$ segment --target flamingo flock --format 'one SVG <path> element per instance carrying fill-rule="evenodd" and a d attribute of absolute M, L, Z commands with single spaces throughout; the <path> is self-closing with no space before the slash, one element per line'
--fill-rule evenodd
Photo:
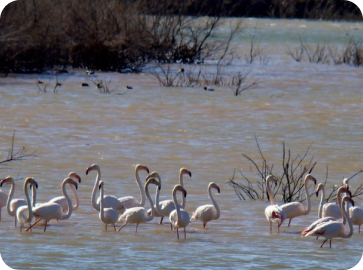
<path fill-rule="evenodd" d="M 186 204 L 187 190 L 184 186 L 184 175 L 192 176 L 191 171 L 182 167 L 179 172 L 179 180 L 171 191 L 171 199 L 160 201 L 160 192 L 162 188 L 161 175 L 156 171 L 150 172 L 148 167 L 140 164 L 136 164 L 134 178 L 139 190 L 140 196 L 139 200 L 133 196 L 126 196 L 120 197 L 113 195 L 105 195 L 105 187 L 107 187 L 107 181 L 101 179 L 101 170 L 99 165 L 93 164 L 86 169 L 86 176 L 93 171 L 97 172 L 91 196 L 90 204 L 97 211 L 100 220 L 104 225 L 105 231 L 111 225 L 114 231 L 120 231 L 129 224 L 135 224 L 135 234 L 137 234 L 139 225 L 150 222 L 156 217 L 160 217 L 159 224 L 162 224 L 165 217 L 169 219 L 171 230 L 175 230 L 179 240 L 179 228 L 183 229 L 185 240 L 187 233 L 187 225 L 198 221 L 202 223 L 203 229 L 206 229 L 207 223 L 220 218 L 221 210 L 213 194 L 221 192 L 220 187 L 214 182 L 210 182 L 207 187 L 207 196 L 212 203 L 198 206 L 192 214 L 185 210 Z M 38 223 L 43 221 L 44 233 L 50 221 L 55 220 L 60 221 L 70 218 L 73 211 L 77 210 L 80 203 L 77 193 L 78 186 L 81 182 L 81 178 L 76 172 L 70 172 L 66 178 L 61 182 L 62 195 L 43 203 L 36 202 L 38 183 L 31 177 L 26 178 L 23 185 L 23 191 L 25 198 L 14 198 L 15 182 L 11 175 L 0 181 L 0 188 L 9 183 L 10 187 L 8 194 L 0 189 L 0 221 L 1 219 L 1 209 L 5 207 L 9 216 L 14 217 L 14 226 L 20 225 L 20 233 L 27 225 L 26 232 L 30 231 Z M 318 219 L 301 231 L 300 236 L 305 237 L 312 236 L 325 238 L 320 248 L 329 240 L 329 246 L 332 247 L 332 239 L 337 238 L 350 238 L 353 234 L 353 225 L 358 225 L 358 234 L 363 223 L 363 209 L 354 205 L 349 187 L 348 180 L 344 179 L 342 186 L 337 189 L 337 203 L 325 203 L 325 195 L 324 184 L 318 184 L 316 191 L 316 196 L 321 195 L 318 211 Z M 272 232 L 272 223 L 277 223 L 278 233 L 285 219 L 289 220 L 287 226 L 290 227 L 292 219 L 308 215 L 311 210 L 311 201 L 307 183 L 312 182 L 315 186 L 318 181 L 310 174 L 306 174 L 304 180 L 304 188 L 306 199 L 306 206 L 299 202 L 293 202 L 277 205 L 271 188 L 271 184 L 277 185 L 278 179 L 272 175 L 268 175 L 265 180 L 266 190 L 270 204 L 265 209 L 265 217 L 269 223 L 270 233 Z M 148 174 L 143 185 L 140 174 L 141 170 Z M 156 187 L 154 201 L 149 190 L 152 185 Z M 67 188 L 71 191 L 74 198 L 74 203 L 67 192 Z M 345 230 L 347 224 L 349 229 Z M 120 228 L 116 228 L 120 223 Z"/>

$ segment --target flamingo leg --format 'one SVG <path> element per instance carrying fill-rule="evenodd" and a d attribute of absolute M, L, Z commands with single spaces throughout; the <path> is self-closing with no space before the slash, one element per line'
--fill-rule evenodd
<path fill-rule="evenodd" d="M 15 228 L 17 225 L 17 217 L 15 215 Z"/>
<path fill-rule="evenodd" d="M 160 223 L 161 225 L 164 217 L 161 217 L 159 225 Z"/>
<path fill-rule="evenodd" d="M 47 223 L 49 221 L 45 221 L 44 228 L 44 233 L 46 231 Z"/>
<path fill-rule="evenodd" d="M 179 235 L 178 228 L 177 229 L 177 239 L 179 239 Z"/>
<path fill-rule="evenodd" d="M 186 228 L 184 226 L 184 237 L 186 240 Z"/>
<path fill-rule="evenodd" d="M 114 223 L 113 225 L 114 227 L 114 231 L 116 231 L 116 227 Z"/>
<path fill-rule="evenodd" d="M 118 231 L 122 231 L 120 230 L 127 225 L 127 222 L 119 228 Z"/>
<path fill-rule="evenodd" d="M 288 227 L 290 227 L 290 224 L 292 219 L 289 219 Z"/>
<path fill-rule="evenodd" d="M 203 228 L 205 229 L 207 223 L 203 223 Z"/>
<path fill-rule="evenodd" d="M 327 240 L 326 238 L 320 247 L 322 248 L 323 246 Z"/>
<path fill-rule="evenodd" d="M 107 224 L 105 224 L 105 229 L 107 232 Z"/>
<path fill-rule="evenodd" d="M 330 239 L 330 248 L 332 248 L 331 243 L 332 243 L 332 239 Z"/>
<path fill-rule="evenodd" d="M 28 231 L 30 229 L 40 221 L 42 219 L 39 219 L 36 221 L 25 230 L 26 231 Z"/>
<path fill-rule="evenodd" d="M 135 233 L 137 234 L 138 224 L 139 226 L 138 222 L 136 225 L 136 229 Z"/>
<path fill-rule="evenodd" d="M 173 230 L 173 226 L 172 223 L 170 223 L 171 231 Z"/>

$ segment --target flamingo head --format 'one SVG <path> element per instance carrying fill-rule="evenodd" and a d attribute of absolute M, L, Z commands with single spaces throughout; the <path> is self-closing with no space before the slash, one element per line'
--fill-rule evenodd
<path fill-rule="evenodd" d="M 275 185 L 276 187 L 277 183 L 277 178 L 276 177 L 272 175 L 268 175 L 266 178 L 266 183 L 270 181 L 272 181 Z"/>
<path fill-rule="evenodd" d="M 37 190 L 38 188 L 38 184 L 32 177 L 31 180 L 32 178 L 31 182 L 30 189 L 34 186 Z"/>
<path fill-rule="evenodd" d="M 145 170 L 148 174 L 149 172 L 149 171 L 148 167 L 140 164 L 138 164 L 135 166 L 135 170 L 137 171 L 141 170 Z"/>
<path fill-rule="evenodd" d="M 345 195 L 342 200 L 342 202 L 343 204 L 347 202 L 351 203 L 351 204 L 354 208 L 354 200 L 350 198 L 350 197 Z"/>
<path fill-rule="evenodd" d="M 12 181 L 13 180 L 11 176 L 10 175 L 8 176 L 4 179 L 2 179 L 0 183 L 0 186 L 1 188 L 4 183 L 8 183 Z"/>
<path fill-rule="evenodd" d="M 324 184 L 323 183 L 319 183 L 316 191 L 316 196 L 317 198 L 319 194 L 319 190 L 320 191 L 324 189 Z"/>
<path fill-rule="evenodd" d="M 181 175 L 184 174 L 188 174 L 191 178 L 192 176 L 191 170 L 190 172 L 189 170 L 185 168 L 181 168 L 180 171 L 179 175 L 180 174 Z"/>
<path fill-rule="evenodd" d="M 281 221 L 279 222 L 278 223 L 278 227 L 280 227 L 285 219 L 285 215 L 284 212 L 277 212 L 273 211 L 272 213 L 272 217 L 273 219 L 277 219 Z"/>
<path fill-rule="evenodd" d="M 76 189 L 78 189 L 78 185 L 77 182 L 72 179 L 73 178 L 68 177 L 64 179 L 64 182 L 72 185 L 75 186 Z"/>
<path fill-rule="evenodd" d="M 215 188 L 218 192 L 219 193 L 220 193 L 220 189 L 218 185 L 213 182 L 209 184 L 211 185 L 210 186 L 213 188 Z"/>
<path fill-rule="evenodd" d="M 161 189 L 161 184 L 159 180 L 155 177 L 150 177 L 145 184 L 145 188 L 150 184 L 156 184 L 154 185 L 158 186 L 159 190 Z"/>
<path fill-rule="evenodd" d="M 81 178 L 78 174 L 74 172 L 70 172 L 68 176 L 68 177 L 73 178 L 77 180 L 78 180 L 79 183 L 81 183 Z"/>
<path fill-rule="evenodd" d="M 99 189 L 101 189 L 103 187 L 104 183 L 102 180 L 99 182 Z"/>
<path fill-rule="evenodd" d="M 154 171 L 150 173 L 146 178 L 146 182 L 151 178 L 155 178 L 160 182 L 161 182 L 161 178 L 158 172 L 156 171 Z"/>
<path fill-rule="evenodd" d="M 177 192 L 178 191 L 182 192 L 184 197 L 188 196 L 187 195 L 187 191 L 179 184 L 175 185 L 173 190 L 173 194 Z"/>
<path fill-rule="evenodd" d="M 347 188 L 349 191 L 349 179 L 348 178 L 344 178 L 343 181 L 343 186 Z"/>
<path fill-rule="evenodd" d="M 315 186 L 317 182 L 316 178 L 311 175 L 312 174 L 307 174 L 305 177 L 305 181 L 306 181 L 310 180 L 314 182 L 314 184 Z"/>
<path fill-rule="evenodd" d="M 95 164 L 91 165 L 91 166 L 87 168 L 86 173 L 87 176 L 90 171 L 99 169 L 99 166 L 96 164 Z"/>

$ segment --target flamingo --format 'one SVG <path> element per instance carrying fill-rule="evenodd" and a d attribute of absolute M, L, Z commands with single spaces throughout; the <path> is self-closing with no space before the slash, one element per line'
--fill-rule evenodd
<path fill-rule="evenodd" d="M 50 200 L 49 202 L 52 202 L 57 203 L 61 205 L 63 209 L 63 212 L 67 212 L 68 210 L 68 206 L 66 198 L 63 196 L 59 196 Z M 74 185 L 70 184 L 69 185 L 70 189 L 72 192 L 75 198 L 75 203 L 72 207 L 74 208 L 71 210 L 75 211 L 78 209 L 79 205 L 79 199 Z M 74 180 L 78 180 L 79 183 L 81 183 L 81 178 L 78 174 L 74 172 L 70 172 L 68 175 L 68 177 L 72 178 Z"/>
<path fill-rule="evenodd" d="M 99 189 L 99 184 L 101 177 L 101 173 L 99 165 L 95 164 L 94 164 L 89 167 L 88 167 L 86 171 L 87 176 L 89 172 L 94 170 L 97 171 L 97 174 L 91 197 L 92 202 L 92 206 L 98 211 L 100 211 L 100 196 L 96 202 L 96 191 L 98 187 Z M 123 213 L 125 210 L 125 208 L 121 202 L 115 196 L 111 195 L 105 195 L 104 198 L 104 207 L 108 208 L 112 208 L 116 210 L 120 213 Z"/>
<path fill-rule="evenodd" d="M 322 216 L 322 209 L 324 205 L 323 203 L 325 196 L 324 184 L 320 183 L 319 184 L 316 191 L 316 196 L 318 196 L 320 191 L 321 191 L 320 205 L 319 206 L 318 215 L 319 219 L 314 222 L 309 226 L 302 231 L 300 235 L 303 236 L 305 235 L 316 227 L 319 226 L 324 223 L 332 221 L 337 221 L 338 219 L 334 217 L 330 216 Z M 343 192 L 347 192 L 351 197 L 351 192 L 348 190 L 343 186 L 339 188 L 338 193 L 339 193 L 338 198 L 338 202 L 339 212 L 342 206 L 342 199 L 340 195 Z M 343 224 L 345 224 L 347 220 L 343 219 Z M 319 237 L 318 235 L 316 239 L 320 238 Z"/>
<path fill-rule="evenodd" d="M 349 216 L 352 221 L 353 226 L 354 225 L 358 225 L 358 233 L 360 233 L 360 228 L 363 223 L 363 209 L 361 207 L 357 207 L 357 206 L 355 207 L 350 207 L 349 210 Z"/>
<path fill-rule="evenodd" d="M 219 207 L 217 203 L 212 195 L 212 188 L 216 189 L 220 194 L 220 189 L 218 185 L 213 182 L 212 182 L 210 183 L 209 183 L 207 191 L 208 191 L 208 195 L 212 202 L 212 204 L 208 204 L 200 206 L 199 206 L 193 214 L 191 218 L 192 219 L 199 220 L 203 222 L 203 228 L 205 228 L 208 221 L 215 220 L 219 218 L 220 216 L 220 211 Z"/>
<path fill-rule="evenodd" d="M 115 232 L 116 230 L 115 223 L 117 222 L 118 218 L 118 213 L 115 209 L 111 208 L 104 208 L 104 190 L 103 185 L 104 187 L 104 182 L 101 180 L 99 184 L 100 194 L 100 208 L 99 217 L 101 221 L 105 224 L 105 230 L 107 230 L 107 224 L 112 224 L 114 227 Z"/>
<path fill-rule="evenodd" d="M 270 232 L 272 232 L 272 222 L 277 222 L 278 224 L 278 231 L 285 218 L 285 214 L 283 210 L 277 205 L 275 203 L 274 197 L 271 191 L 270 182 L 273 182 L 276 186 L 277 184 L 277 180 L 274 176 L 270 175 L 268 175 L 266 179 L 266 188 L 270 201 L 270 205 L 265 208 L 265 215 L 270 224 Z"/>
<path fill-rule="evenodd" d="M 149 168 L 140 164 L 137 164 L 135 167 L 135 178 L 137 185 L 138 185 L 141 197 L 141 201 L 139 201 L 135 198 L 133 196 L 129 196 L 118 198 L 118 199 L 122 204 L 125 208 L 130 208 L 138 206 L 142 206 L 141 207 L 145 205 L 145 199 L 146 201 L 145 195 L 145 191 L 142 184 L 141 183 L 139 175 L 139 171 L 144 170 L 148 173 L 149 173 Z"/>
<path fill-rule="evenodd" d="M 9 195 L 7 195 L 7 200 L 6 207 L 7 211 L 10 216 L 14 216 L 14 220 L 15 228 L 17 225 L 17 221 L 16 212 L 19 207 L 27 205 L 27 203 L 26 199 L 12 199 L 13 195 L 15 191 L 15 183 L 11 175 L 0 181 L 0 187 L 5 183 L 10 183 L 11 185 L 10 192 L 9 190 Z M 33 190 L 33 201 L 32 205 L 34 206 L 35 202 L 36 194 L 34 194 L 34 188 Z"/>
<path fill-rule="evenodd" d="M 159 224 L 162 224 L 163 220 L 164 217 L 168 217 L 170 214 L 175 208 L 175 206 L 173 200 L 164 200 L 160 202 L 159 203 L 159 207 L 155 206 L 156 210 L 155 216 L 157 217 L 161 217 Z M 192 178 L 192 173 L 187 169 L 183 167 L 179 170 L 179 184 L 183 187 L 184 187 L 184 183 L 183 179 L 184 179 L 183 175 L 188 175 Z M 156 177 L 161 183 L 161 178 L 159 174 L 155 171 L 149 175 L 146 179 L 153 177 Z M 186 205 L 186 200 L 184 196 L 182 196 L 182 204 L 179 206 L 184 209 Z M 172 230 L 172 225 L 171 228 Z"/>
<path fill-rule="evenodd" d="M 179 233 L 178 229 L 180 228 L 184 228 L 184 237 L 186 240 L 186 228 L 189 224 L 190 222 L 190 218 L 188 212 L 183 209 L 180 208 L 180 204 L 177 201 L 176 192 L 178 191 L 182 192 L 184 197 L 186 197 L 187 193 L 185 189 L 179 184 L 176 184 L 172 192 L 173 201 L 175 206 L 175 209 L 170 213 L 169 218 L 169 219 L 172 224 L 177 230 L 177 237 L 179 240 Z"/>
<path fill-rule="evenodd" d="M 52 202 L 48 202 L 40 205 L 33 208 L 33 216 L 39 219 L 25 230 L 27 231 L 30 229 L 41 220 L 45 220 L 44 227 L 44 231 L 46 231 L 47 224 L 50 220 L 54 219 L 59 220 L 63 220 L 67 219 L 71 216 L 72 212 L 73 209 L 71 200 L 68 195 L 66 189 L 66 184 L 70 184 L 74 185 L 77 190 L 78 186 L 78 185 L 72 178 L 68 177 L 63 180 L 63 181 L 61 186 L 62 192 L 67 201 L 68 206 L 68 210 L 66 214 L 64 214 L 62 206 L 57 203 Z"/>
<path fill-rule="evenodd" d="M 343 186 L 339 187 L 338 191 L 337 192 L 337 203 L 334 202 L 326 203 L 322 205 L 322 201 L 320 202 L 319 211 L 321 207 L 321 217 L 335 217 L 333 218 L 338 219 L 342 218 L 341 212 L 340 209 L 340 204 L 342 196 L 342 193 L 348 193 L 351 197 L 351 192 L 349 191 L 348 186 L 344 184 Z M 322 186 L 322 191 L 324 195 L 324 189 Z"/>
<path fill-rule="evenodd" d="M 307 185 L 308 181 L 313 181 L 316 186 L 316 180 L 311 174 L 307 174 L 304 179 L 305 192 L 306 196 L 307 204 L 307 208 L 304 207 L 302 203 L 298 202 L 292 202 L 281 205 L 280 208 L 284 211 L 285 215 L 286 216 L 284 217 L 289 219 L 288 227 L 290 227 L 290 224 L 293 218 L 300 216 L 309 214 L 309 213 L 311 209 L 311 203 Z"/>
<path fill-rule="evenodd" d="M 0 222 L 1 220 L 1 213 L 2 207 L 6 206 L 7 205 L 8 195 L 0 189 Z"/>
<path fill-rule="evenodd" d="M 306 237 L 312 235 L 326 238 L 320 247 L 324 247 L 323 246 L 327 240 L 330 240 L 330 249 L 331 247 L 331 243 L 333 238 L 338 238 L 336 237 L 345 238 L 349 238 L 352 236 L 353 232 L 353 226 L 352 222 L 347 213 L 344 206 L 346 202 L 350 202 L 354 207 L 354 201 L 348 196 L 345 195 L 342 200 L 342 207 L 340 208 L 343 219 L 347 220 L 349 227 L 349 232 L 347 233 L 345 229 L 345 224 L 342 222 L 336 221 L 332 221 L 323 223 L 316 227 L 312 230 L 303 235 L 304 236 Z"/>
<path fill-rule="evenodd" d="M 28 204 L 19 206 L 16 210 L 16 214 L 15 215 L 20 224 L 20 233 L 25 223 L 29 223 L 30 224 L 33 218 L 32 203 L 34 203 L 35 201 L 34 197 L 36 196 L 36 190 L 38 186 L 37 182 L 31 177 L 27 177 L 24 182 L 23 189 L 25 195 L 26 201 L 26 203 Z M 29 185 L 34 188 L 33 189 L 32 195 L 33 197 L 32 202 L 30 200 L 27 186 Z"/>
<path fill-rule="evenodd" d="M 151 178 L 146 181 L 144 188 L 146 196 L 148 199 L 150 203 L 151 207 L 151 213 L 149 214 L 146 208 L 142 207 L 135 207 L 126 209 L 124 213 L 119 217 L 118 221 L 121 222 L 126 222 L 119 228 L 118 232 L 119 231 L 128 224 L 136 224 L 136 228 L 135 233 L 137 233 L 137 230 L 140 223 L 145 223 L 152 220 L 154 217 L 155 212 L 155 208 L 152 200 L 149 193 L 149 189 L 148 188 L 150 184 L 155 184 L 160 190 L 161 186 L 161 185 L 157 178 Z"/>

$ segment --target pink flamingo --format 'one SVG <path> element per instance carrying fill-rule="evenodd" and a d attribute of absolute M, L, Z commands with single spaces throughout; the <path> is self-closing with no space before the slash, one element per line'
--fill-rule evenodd
<path fill-rule="evenodd" d="M 266 188 L 270 201 L 270 205 L 265 208 L 265 215 L 270 224 L 270 232 L 272 232 L 272 222 L 277 222 L 278 224 L 278 231 L 285 218 L 285 214 L 283 210 L 277 205 L 275 203 L 274 197 L 271 191 L 270 182 L 273 182 L 276 186 L 277 184 L 277 180 L 274 176 L 270 175 L 268 175 L 266 179 Z"/>

